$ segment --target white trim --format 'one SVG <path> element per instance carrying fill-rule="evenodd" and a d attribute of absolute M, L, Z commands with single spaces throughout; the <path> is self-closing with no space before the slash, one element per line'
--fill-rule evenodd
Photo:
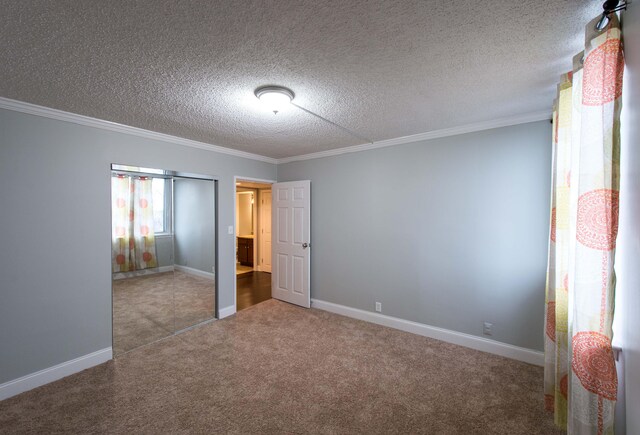
<path fill-rule="evenodd" d="M 437 130 L 364 144 L 278 159 L 179 137 L 72 113 L 7 98 L 0 97 L 0 109 L 5 109 L 101 129 L 124 133 L 190 147 L 212 151 L 233 156 L 276 164 L 326 157 L 386 147 L 474 132 L 550 119 L 551 115 L 548 111 L 535 112 Z M 249 181 L 265 181 L 244 177 Z"/>
<path fill-rule="evenodd" d="M 237 182 L 238 180 L 242 181 L 246 181 L 258 183 L 271 184 L 277 183 L 277 181 L 273 180 L 256 178 L 250 177 L 246 177 L 237 175 L 235 176 L 234 177 L 234 181 Z"/>
<path fill-rule="evenodd" d="M 212 280 L 215 280 L 215 274 L 213 273 L 203 271 L 193 268 L 176 264 L 174 267 L 176 271 L 180 271 L 185 273 L 188 274 L 204 278 Z"/>
<path fill-rule="evenodd" d="M 11 99 L 0 97 L 0 109 L 5 109 L 58 120 L 101 129 L 118 132 L 171 143 L 184 146 L 212 151 L 233 156 L 275 164 L 277 164 L 277 159 L 224 147 L 143 129 L 68 112 Z"/>
<path fill-rule="evenodd" d="M 155 233 L 154 236 L 155 239 L 163 239 L 173 237 L 173 233 L 169 232 L 166 232 L 162 233 Z"/>
<path fill-rule="evenodd" d="M 21 393 L 49 383 L 89 368 L 103 363 L 112 359 L 112 348 L 110 347 L 80 357 L 39 371 L 2 384 L 0 386 L 0 401 Z"/>
<path fill-rule="evenodd" d="M 544 354 L 541 352 L 467 334 L 393 317 L 315 299 L 311 299 L 312 307 L 353 318 L 389 327 L 396 329 L 466 347 L 473 349 L 498 355 L 536 365 L 544 366 Z"/>
<path fill-rule="evenodd" d="M 173 264 L 168 266 L 162 266 L 155 268 L 145 269 L 127 272 L 119 272 L 113 273 L 113 279 L 118 280 L 128 278 L 133 278 L 141 276 L 151 275 L 159 273 L 169 272 L 174 270 Z"/>
<path fill-rule="evenodd" d="M 236 307 L 233 305 L 223 308 L 219 309 L 219 319 L 222 319 L 232 315 L 236 313 Z"/>
<path fill-rule="evenodd" d="M 264 217 L 264 196 L 268 191 L 273 199 L 272 191 L 271 187 L 268 189 L 258 189 L 258 216 L 259 214 L 257 234 L 258 238 L 258 248 L 257 269 L 258 271 L 271 273 L 272 271 L 271 266 L 265 267 L 263 263 L 265 250 L 264 223 L 263 221 Z"/>
<path fill-rule="evenodd" d="M 445 129 L 435 130 L 418 134 L 378 141 L 371 143 L 340 148 L 308 154 L 278 159 L 277 163 L 281 164 L 296 161 L 307 160 L 363 151 L 386 147 L 406 144 L 420 141 L 446 137 L 496 128 L 504 127 L 550 119 L 551 115 L 548 111 L 540 111 L 531 113 L 464 125 Z"/>
<path fill-rule="evenodd" d="M 259 201 L 258 189 L 254 188 L 251 188 L 254 195 L 254 205 L 252 208 L 252 221 L 253 243 L 253 267 L 255 271 L 259 265 L 258 258 L 258 254 L 259 248 L 257 244 L 259 243 L 260 239 L 258 232 L 258 211 L 260 206 Z"/>

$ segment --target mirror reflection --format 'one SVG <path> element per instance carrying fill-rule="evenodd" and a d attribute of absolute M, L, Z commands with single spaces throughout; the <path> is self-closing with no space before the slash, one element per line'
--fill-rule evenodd
<path fill-rule="evenodd" d="M 202 180 L 181 178 L 175 177 L 173 181 L 174 185 L 174 243 L 175 263 L 174 270 L 175 330 L 180 330 L 209 319 L 213 317 L 215 311 L 214 300 L 211 291 L 211 286 L 214 279 L 215 265 L 213 242 L 215 237 L 214 214 L 214 183 Z"/>
<path fill-rule="evenodd" d="M 192 175 L 181 175 L 172 171 L 119 165 L 112 165 L 112 261 L 113 283 L 113 348 L 116 355 L 176 333 L 182 330 L 215 318 L 215 242 L 215 225 L 216 189 L 214 179 Z"/>

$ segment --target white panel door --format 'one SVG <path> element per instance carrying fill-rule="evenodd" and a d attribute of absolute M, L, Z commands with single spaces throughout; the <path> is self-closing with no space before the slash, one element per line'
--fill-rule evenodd
<path fill-rule="evenodd" d="M 310 307 L 310 180 L 276 183 L 272 185 L 272 220 L 273 225 L 272 240 L 273 251 L 272 259 L 273 263 L 272 274 L 272 297 L 281 300 L 308 308 Z"/>
<path fill-rule="evenodd" d="M 260 270 L 264 272 L 271 272 L 272 270 L 271 260 L 272 256 L 272 191 L 261 191 L 260 218 L 261 225 L 260 240 L 260 253 L 261 257 L 260 262 Z"/>

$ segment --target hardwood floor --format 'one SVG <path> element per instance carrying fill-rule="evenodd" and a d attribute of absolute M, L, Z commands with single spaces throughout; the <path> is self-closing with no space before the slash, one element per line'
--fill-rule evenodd
<path fill-rule="evenodd" d="M 249 272 L 253 271 L 253 267 L 245 266 L 238 264 L 236 266 L 236 274 L 238 275 Z"/>
<path fill-rule="evenodd" d="M 256 304 L 262 302 L 271 298 L 271 274 L 266 272 L 260 272 L 255 271 L 238 275 L 237 276 L 237 310 L 239 311 Z"/>

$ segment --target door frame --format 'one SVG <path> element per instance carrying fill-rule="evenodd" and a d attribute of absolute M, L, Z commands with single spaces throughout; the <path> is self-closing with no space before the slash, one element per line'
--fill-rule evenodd
<path fill-rule="evenodd" d="M 258 271 L 264 271 L 262 264 L 260 261 L 261 257 L 263 258 L 265 252 L 263 248 L 264 238 L 263 233 L 260 231 L 264 229 L 263 219 L 264 211 L 264 206 L 263 202 L 264 196 L 267 192 L 267 189 L 258 189 L 258 203 L 257 214 L 259 215 L 256 221 L 257 223 L 256 234 L 258 234 L 259 247 L 256 253 L 256 262 Z M 268 190 L 268 194 L 272 195 L 272 190 Z M 271 217 L 271 226 L 273 229 L 273 223 Z M 269 213 L 270 215 L 272 211 L 270 207 Z M 270 266 L 269 274 L 272 270 Z"/>
<path fill-rule="evenodd" d="M 237 209 L 237 181 L 249 181 L 258 183 L 273 184 L 278 182 L 275 180 L 265 179 L 261 179 L 253 177 L 247 177 L 238 175 L 234 175 L 233 180 L 233 225 L 234 231 L 233 235 L 234 239 L 232 257 L 234 259 L 233 266 L 233 273 L 234 279 L 233 281 L 234 313 L 237 313 L 237 286 L 236 263 L 236 235 L 237 227 L 236 229 Z"/>

